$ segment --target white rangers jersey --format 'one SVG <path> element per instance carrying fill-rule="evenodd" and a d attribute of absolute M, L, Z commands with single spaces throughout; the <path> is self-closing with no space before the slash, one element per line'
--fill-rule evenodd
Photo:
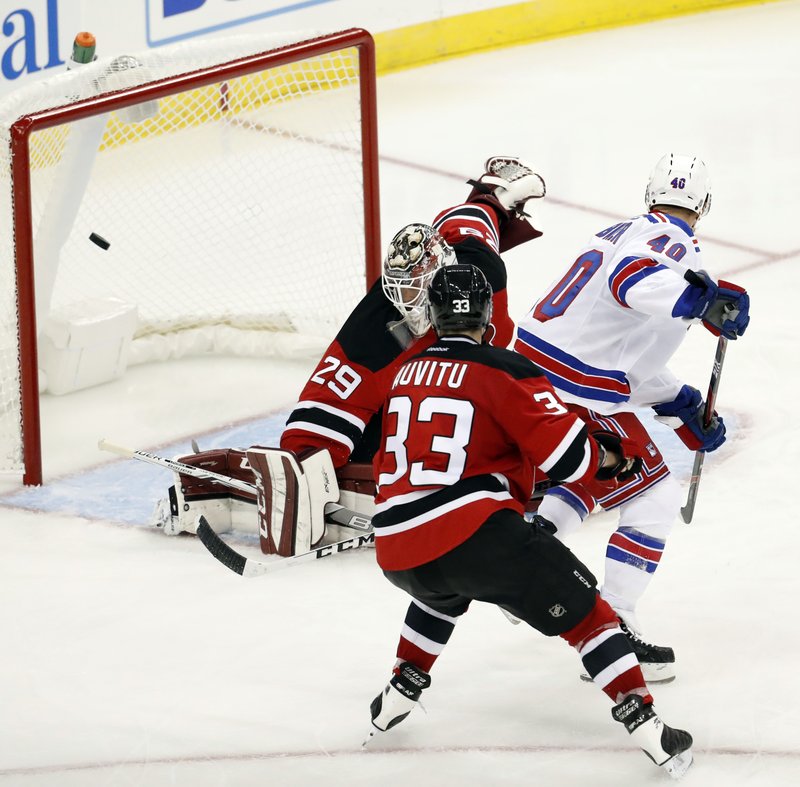
<path fill-rule="evenodd" d="M 605 415 L 674 399 L 682 384 L 665 366 L 681 343 L 690 324 L 699 321 L 689 317 L 692 300 L 697 300 L 684 276 L 685 270 L 703 268 L 699 244 L 688 224 L 678 218 L 653 211 L 613 225 L 597 233 L 560 278 L 548 290 L 519 324 L 515 349 L 542 367 L 561 398 Z"/>

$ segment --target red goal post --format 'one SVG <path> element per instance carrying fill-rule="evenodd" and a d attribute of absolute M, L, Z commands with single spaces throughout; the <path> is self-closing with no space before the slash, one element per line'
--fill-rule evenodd
<path fill-rule="evenodd" d="M 58 394 L 118 376 L 129 363 L 213 351 L 241 354 L 297 354 L 298 347 L 319 352 L 381 270 L 374 42 L 366 30 L 352 29 L 302 40 L 244 36 L 178 45 L 129 56 L 100 59 L 15 93 L 0 103 L 0 223 L 0 459 L 0 472 L 22 472 L 24 484 L 42 484 L 39 405 L 40 385 Z"/>

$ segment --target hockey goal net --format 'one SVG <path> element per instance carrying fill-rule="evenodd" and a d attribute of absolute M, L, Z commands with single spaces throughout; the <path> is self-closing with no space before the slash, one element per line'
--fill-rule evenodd
<path fill-rule="evenodd" d="M 88 357 L 107 334 L 118 343 L 98 350 L 98 366 L 132 363 L 200 352 L 252 354 L 320 352 L 379 271 L 378 202 L 374 51 L 370 34 L 356 28 L 316 38 L 245 36 L 188 43 L 121 57 L 103 57 L 13 93 L 0 106 L 0 471 L 22 473 L 25 484 L 41 484 L 39 387 L 59 394 L 71 389 L 70 375 L 87 375 L 86 368 L 71 367 L 72 355 Z"/>

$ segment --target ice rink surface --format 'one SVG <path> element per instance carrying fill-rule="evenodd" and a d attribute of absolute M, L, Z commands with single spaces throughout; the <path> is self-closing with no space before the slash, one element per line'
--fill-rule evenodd
<path fill-rule="evenodd" d="M 425 706 L 363 753 L 369 703 L 388 679 L 407 599 L 383 578 L 369 549 L 247 581 L 216 564 L 193 537 L 171 538 L 137 523 L 172 480 L 167 471 L 109 458 L 95 449 L 98 437 L 171 455 L 196 438 L 205 446 L 256 430 L 265 443 L 274 440 L 311 364 L 215 358 L 133 368 L 117 383 L 43 403 L 46 491 L 35 497 L 8 481 L 0 489 L 0 597 L 0 784 L 21 786 L 172 785 L 368 785 L 425 787 L 507 785 L 642 785 L 668 782 L 611 719 L 607 697 L 578 678 L 580 663 L 567 644 L 510 624 L 494 609 L 477 604 L 461 622 L 434 670 Z M 384 77 L 379 81 L 383 238 L 464 198 L 464 179 L 479 175 L 486 156 L 513 153 L 529 158 L 548 181 L 548 198 L 534 208 L 544 238 L 507 254 L 511 315 L 519 318 L 593 232 L 638 212 L 650 168 L 665 151 L 698 153 L 713 175 L 713 208 L 697 230 L 710 269 L 749 288 L 753 322 L 743 340 L 729 346 L 718 406 L 731 427 L 729 443 L 707 460 L 694 523 L 676 525 L 658 574 L 640 607 L 646 635 L 676 649 L 678 680 L 654 689 L 656 707 L 667 722 L 693 732 L 695 763 L 683 783 L 700 787 L 800 784 L 800 680 L 797 675 L 798 527 L 790 493 L 800 454 L 794 408 L 797 332 L 800 93 L 799 1 L 711 13 L 497 51 Z M 716 340 L 696 327 L 673 363 L 675 373 L 706 390 Z M 594 515 L 570 545 L 601 578 L 604 549 L 614 517 Z M 676 475 L 685 480 L 691 457 L 666 444 Z"/>

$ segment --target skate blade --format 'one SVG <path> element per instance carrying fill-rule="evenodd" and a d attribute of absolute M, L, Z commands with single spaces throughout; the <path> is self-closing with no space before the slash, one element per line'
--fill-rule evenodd
<path fill-rule="evenodd" d="M 362 749 L 367 749 L 368 745 L 374 738 L 379 731 L 373 726 L 370 730 L 367 736 L 361 745 Z"/>
<path fill-rule="evenodd" d="M 693 761 L 693 757 L 691 749 L 687 750 L 676 755 L 666 762 L 659 766 L 668 772 L 671 778 L 676 780 L 681 778 L 689 768 Z"/>
<path fill-rule="evenodd" d="M 517 625 L 522 621 L 512 614 L 501 607 L 498 607 L 503 614 L 509 622 L 513 625 Z"/>
<path fill-rule="evenodd" d="M 660 684 L 672 682 L 676 676 L 675 674 L 674 663 L 658 664 L 648 663 L 640 664 L 643 676 L 647 684 Z"/>
<path fill-rule="evenodd" d="M 666 684 L 674 681 L 676 676 L 674 674 L 660 677 L 648 677 L 648 673 L 643 669 L 643 675 L 647 684 Z M 581 673 L 580 678 L 582 681 L 591 683 L 594 680 L 586 673 Z"/>

